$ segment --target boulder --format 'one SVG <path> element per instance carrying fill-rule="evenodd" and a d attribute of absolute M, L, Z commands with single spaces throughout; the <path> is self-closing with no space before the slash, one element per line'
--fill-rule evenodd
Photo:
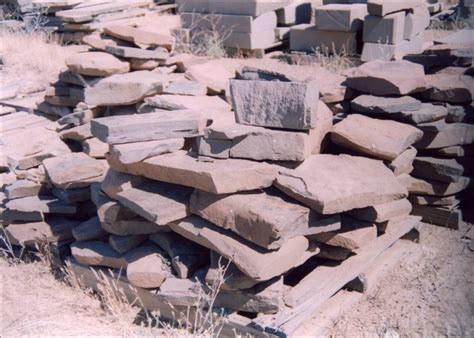
<path fill-rule="evenodd" d="M 406 95 L 412 93 L 421 91 L 425 89 L 427 85 L 423 66 L 403 60 L 401 61 L 384 61 L 374 60 L 366 63 L 354 70 L 348 77 L 346 81 L 348 86 L 361 92 L 378 96 L 393 95 Z"/>
<path fill-rule="evenodd" d="M 202 267 L 209 265 L 210 259 L 210 254 L 208 249 L 197 244 L 173 232 L 160 232 L 150 236 L 150 240 L 160 247 L 170 258 L 171 264 L 176 275 L 182 279 L 190 278 Z"/>
<path fill-rule="evenodd" d="M 373 157 L 385 160 L 394 160 L 411 145 L 420 140 L 423 136 L 423 132 L 413 126 L 393 121 L 375 119 L 361 115 L 355 114 L 349 116 L 341 122 L 334 126 L 331 136 L 332 141 L 341 146 L 355 151 L 359 153 L 366 154 Z"/>
<path fill-rule="evenodd" d="M 159 288 L 167 278 L 172 276 L 168 263 L 162 251 L 156 246 L 152 244 L 140 247 L 128 253 L 125 258 L 128 264 L 127 267 L 127 279 L 133 286 L 143 288 Z"/>
<path fill-rule="evenodd" d="M 123 269 L 127 268 L 127 262 L 123 256 L 117 253 L 106 243 L 98 241 L 90 241 L 86 242 L 74 242 L 71 246 L 71 253 L 72 255 L 78 263 L 90 266 L 103 266 L 116 269 Z"/>
<path fill-rule="evenodd" d="M 169 224 L 173 230 L 186 238 L 217 252 L 228 259 L 232 259 L 232 262 L 243 272 L 248 276 L 258 281 L 265 281 L 286 272 L 297 265 L 302 264 L 301 260 L 308 248 L 308 240 L 302 236 L 290 239 L 281 247 L 278 250 L 272 251 L 265 250 L 243 239 L 229 231 L 219 228 L 204 220 L 196 216 L 192 216 L 180 221 Z"/>
<path fill-rule="evenodd" d="M 289 239 L 300 236 L 340 229 L 340 216 L 328 217 L 322 217 L 310 209 L 282 196 L 276 192 L 253 192 L 231 195 L 216 195 L 196 190 L 191 197 L 190 208 L 191 212 L 223 228 L 228 229 L 249 241 L 266 249 L 278 249 Z"/>
<path fill-rule="evenodd" d="M 121 106 L 134 104 L 142 100 L 146 97 L 161 93 L 163 89 L 163 75 L 155 74 L 149 71 L 136 71 L 125 74 L 116 74 L 100 80 L 92 86 L 80 89 L 71 89 L 71 95 L 82 102 L 92 106 Z"/>
<path fill-rule="evenodd" d="M 111 144 L 118 144 L 161 140 L 185 137 L 192 137 L 200 135 L 207 121 L 194 111 L 190 110 L 154 113 L 105 117 L 96 119 L 91 122 L 92 134 L 103 142 Z"/>
<path fill-rule="evenodd" d="M 106 164 L 103 162 L 92 158 L 83 153 L 72 153 L 69 154 L 44 160 L 43 164 L 47 174 L 53 185 L 58 188 L 65 189 L 79 188 L 88 186 L 93 183 L 97 182 L 101 182 L 106 171 Z"/>
<path fill-rule="evenodd" d="M 173 153 L 157 156 L 135 164 L 125 165 L 114 162 L 109 162 L 112 168 L 115 170 L 145 177 L 155 180 L 191 187 L 205 191 L 218 194 L 224 194 L 263 188 L 271 186 L 276 177 L 277 171 L 274 166 L 269 164 L 237 159 L 200 161 L 195 154 L 184 151 L 179 151 Z"/>
<path fill-rule="evenodd" d="M 406 199 L 399 199 L 401 200 L 394 201 L 365 208 L 361 209 L 356 209 L 349 212 L 349 215 L 359 220 L 370 222 L 375 222 L 380 223 L 388 221 L 393 218 L 398 217 L 404 216 L 408 216 L 412 210 L 412 206 L 410 202 Z"/>
<path fill-rule="evenodd" d="M 298 130 L 307 130 L 315 128 L 317 119 L 319 96 L 319 87 L 317 81 L 311 81 L 307 83 L 270 81 L 230 80 L 230 91 L 235 114 L 236 122 L 242 124 L 258 126 Z"/>
<path fill-rule="evenodd" d="M 297 168 L 293 170 L 282 168 L 276 182 L 276 187 L 295 199 L 309 206 L 314 210 L 323 214 L 334 214 L 358 208 L 362 208 L 403 198 L 408 195 L 406 188 L 397 180 L 392 172 L 380 161 L 360 157 L 345 155 L 313 155 Z"/>
<path fill-rule="evenodd" d="M 177 138 L 173 139 L 169 139 L 129 143 L 110 145 L 110 152 L 111 156 L 117 158 L 118 161 L 124 164 L 128 164 L 140 162 L 146 159 L 156 156 L 177 151 L 183 148 L 185 142 L 184 138 Z"/>
<path fill-rule="evenodd" d="M 83 53 L 78 53 L 70 57 L 66 60 L 66 64 L 69 70 L 82 75 L 91 76 L 107 77 L 116 74 L 123 74 L 130 71 L 130 66 L 128 62 L 124 62 L 110 54 L 102 52 L 85 52 Z"/>

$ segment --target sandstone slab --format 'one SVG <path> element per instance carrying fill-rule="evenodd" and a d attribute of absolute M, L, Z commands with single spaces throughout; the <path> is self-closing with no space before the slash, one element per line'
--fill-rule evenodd
<path fill-rule="evenodd" d="M 362 208 L 403 198 L 407 196 L 407 190 L 395 177 L 393 173 L 379 161 L 360 157 L 345 155 L 313 155 L 295 170 L 281 169 L 276 181 L 276 187 L 297 200 L 309 206 L 316 211 L 323 214 L 333 214 L 358 208 Z"/>
<path fill-rule="evenodd" d="M 98 241 L 89 241 L 87 242 L 74 242 L 71 246 L 71 253 L 78 263 L 91 266 L 103 266 L 116 269 L 125 269 L 127 266 L 127 262 L 123 256 L 117 253 L 106 243 Z"/>
<path fill-rule="evenodd" d="M 128 26 L 116 25 L 109 25 L 104 27 L 104 31 L 107 35 L 123 40 L 131 42 L 145 49 L 157 47 L 163 47 L 170 51 L 174 48 L 175 39 L 171 36 Z"/>
<path fill-rule="evenodd" d="M 185 142 L 184 138 L 177 138 L 171 139 L 150 141 L 119 144 L 110 145 L 110 154 L 122 163 L 127 164 L 136 163 L 152 157 L 177 151 L 183 148 Z"/>
<path fill-rule="evenodd" d="M 5 187 L 5 194 L 8 199 L 13 199 L 31 196 L 37 196 L 42 190 L 44 191 L 43 186 L 37 183 L 27 180 L 18 180 Z"/>
<path fill-rule="evenodd" d="M 102 52 L 87 52 L 75 54 L 66 60 L 66 64 L 69 70 L 73 72 L 88 76 L 98 76 L 103 77 L 110 76 L 114 74 L 121 74 L 129 72 L 130 66 L 128 62 L 124 62 L 110 54 Z"/>
<path fill-rule="evenodd" d="M 417 126 L 424 134 L 422 139 L 414 145 L 418 149 L 432 149 L 443 148 L 453 146 L 460 146 L 474 144 L 474 125 L 463 123 L 447 123 L 443 120 L 433 122 L 420 124 Z"/>
<path fill-rule="evenodd" d="M 456 182 L 464 175 L 473 173 L 474 165 L 468 161 L 464 161 L 460 159 L 444 159 L 429 157 L 416 157 L 413 164 L 414 168 L 412 175 L 416 177 L 425 178 L 438 181 L 450 183 L 451 182 Z"/>
<path fill-rule="evenodd" d="M 417 155 L 417 151 L 414 147 L 410 147 L 398 156 L 392 161 L 388 163 L 388 167 L 394 172 L 395 176 L 399 176 L 403 174 L 410 174 L 413 170 L 413 163 Z"/>
<path fill-rule="evenodd" d="M 226 67 L 210 62 L 206 62 L 208 63 L 196 64 L 189 66 L 185 74 L 186 78 L 190 80 L 196 81 L 202 83 L 206 85 L 208 90 L 208 94 L 218 94 L 225 91 L 229 79 L 234 78 L 235 73 L 231 71 Z"/>
<path fill-rule="evenodd" d="M 353 114 L 334 126 L 331 136 L 333 142 L 343 147 L 384 160 L 393 160 L 413 144 L 418 141 L 423 137 L 423 132 L 412 126 L 393 121 L 375 119 L 361 115 Z"/>
<path fill-rule="evenodd" d="M 441 102 L 455 104 L 469 104 L 472 102 L 474 95 L 474 81 L 471 76 L 463 75 L 434 74 L 432 75 L 426 75 L 428 86 L 422 94 L 423 98 L 430 101 Z"/>
<path fill-rule="evenodd" d="M 106 46 L 106 52 L 121 58 L 141 60 L 155 60 L 162 61 L 166 60 L 169 54 L 165 51 L 161 50 L 146 50 L 138 48 L 122 46 Z"/>
<path fill-rule="evenodd" d="M 127 264 L 127 280 L 134 286 L 142 288 L 159 288 L 167 278 L 172 276 L 168 266 L 168 263 L 161 250 L 156 245 L 148 245 L 137 248 L 126 255 Z"/>
<path fill-rule="evenodd" d="M 110 235 L 108 243 L 112 248 L 115 251 L 120 254 L 125 254 L 134 249 L 144 242 L 148 237 L 147 235 L 132 235 L 124 236 Z"/>
<path fill-rule="evenodd" d="M 355 218 L 363 221 L 380 223 L 388 221 L 391 219 L 396 217 L 407 216 L 409 215 L 412 209 L 411 203 L 406 199 L 400 199 L 402 200 L 393 201 L 386 203 L 373 206 L 361 209 L 356 209 L 349 212 L 350 215 Z"/>
<path fill-rule="evenodd" d="M 207 93 L 207 87 L 204 85 L 196 81 L 184 80 L 179 80 L 171 83 L 164 89 L 164 94 L 177 95 L 200 96 L 205 96 Z"/>
<path fill-rule="evenodd" d="M 456 194 L 466 189 L 472 185 L 472 178 L 468 177 L 460 177 L 457 182 L 450 182 L 452 183 L 423 179 L 415 178 L 408 175 L 401 175 L 399 178 L 400 182 L 406 186 L 410 194 L 421 195 L 438 196 L 442 197 Z"/>
<path fill-rule="evenodd" d="M 108 234 L 102 229 L 100 221 L 98 217 L 94 217 L 76 226 L 72 231 L 73 236 L 76 241 L 90 241 L 99 240 Z"/>

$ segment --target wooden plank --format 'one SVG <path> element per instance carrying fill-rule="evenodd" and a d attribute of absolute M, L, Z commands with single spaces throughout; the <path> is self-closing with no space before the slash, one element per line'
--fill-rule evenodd
<path fill-rule="evenodd" d="M 376 258 L 399 239 L 406 234 L 420 222 L 420 217 L 412 216 L 401 222 L 398 227 L 393 227 L 390 231 L 374 240 L 371 244 L 364 247 L 356 251 L 356 255 L 349 258 L 336 267 L 331 267 L 321 266 L 317 268 L 307 276 L 297 285 L 288 292 L 285 297 L 285 302 L 287 306 L 274 316 L 266 316 L 258 317 L 255 321 L 255 325 L 259 326 L 267 332 L 273 333 L 285 337 L 291 335 L 313 312 L 346 284 L 368 268 Z"/>
<path fill-rule="evenodd" d="M 293 334 L 296 337 L 302 336 L 321 337 L 329 335 L 334 323 L 343 315 L 350 311 L 362 300 L 367 296 L 359 292 L 350 291 L 343 289 L 322 304 Z M 378 257 L 364 274 L 367 281 L 367 293 L 373 293 L 378 286 L 380 281 L 399 264 L 403 257 L 407 255 L 407 250 L 410 245 L 415 245 L 407 241 L 398 241 Z"/>
<path fill-rule="evenodd" d="M 95 291 L 100 291 L 99 287 L 100 281 L 97 277 L 97 273 L 111 282 L 113 280 L 119 290 L 114 290 L 122 293 L 131 304 L 141 307 L 149 311 L 159 311 L 161 317 L 165 318 L 172 321 L 187 319 L 192 326 L 196 313 L 194 309 L 181 306 L 173 306 L 161 300 L 154 295 L 154 290 L 149 290 L 131 286 L 126 280 L 126 278 L 113 273 L 109 269 L 96 267 L 91 267 L 77 263 L 71 256 L 66 261 L 68 265 L 72 268 L 76 280 L 82 287 L 89 288 Z M 269 338 L 274 336 L 252 327 L 252 320 L 236 313 L 232 313 L 227 317 L 222 330 L 221 335 L 225 337 L 239 335 L 244 336 L 267 337 Z M 97 271 L 94 274 L 93 270 Z"/>

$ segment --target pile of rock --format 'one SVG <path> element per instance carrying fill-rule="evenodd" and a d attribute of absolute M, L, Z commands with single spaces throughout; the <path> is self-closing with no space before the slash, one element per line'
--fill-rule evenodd
<path fill-rule="evenodd" d="M 72 241 L 72 232 L 75 227 L 95 213 L 95 207 L 91 204 L 89 186 L 93 183 L 102 181 L 107 167 L 105 161 L 97 161 L 82 153 L 73 153 L 59 137 L 55 129 L 55 124 L 43 117 L 22 112 L 2 116 L 1 147 L 2 158 L 1 171 L 2 186 L 1 199 L 1 221 L 11 244 L 35 248 L 38 242 L 51 244 L 60 251 L 56 254 L 66 254 Z"/>
<path fill-rule="evenodd" d="M 312 5 L 319 2 L 312 1 L 290 0 L 269 1 L 255 0 L 246 3 L 235 1 L 190 1 L 185 0 L 176 2 L 180 13 L 183 30 L 181 34 L 194 43 L 199 43 L 202 39 L 206 39 L 211 33 L 214 37 L 217 34 L 224 47 L 246 50 L 262 50 L 270 48 L 278 42 L 289 39 L 289 32 L 292 26 L 311 22 L 312 10 Z"/>

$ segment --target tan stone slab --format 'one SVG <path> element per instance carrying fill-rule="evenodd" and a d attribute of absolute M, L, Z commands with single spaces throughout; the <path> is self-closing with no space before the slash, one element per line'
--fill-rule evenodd
<path fill-rule="evenodd" d="M 91 266 L 103 266 L 118 269 L 125 269 L 127 266 L 127 262 L 123 256 L 117 253 L 106 243 L 98 241 L 89 241 L 87 242 L 74 242 L 71 246 L 71 253 L 78 263 Z"/>
<path fill-rule="evenodd" d="M 88 76 L 110 76 L 114 74 L 120 74 L 127 73 L 130 69 L 129 63 L 121 61 L 117 58 L 107 53 L 99 52 L 85 52 L 73 55 L 66 60 L 66 64 L 69 70 L 73 71 L 73 72 Z"/>
<path fill-rule="evenodd" d="M 373 206 L 361 209 L 356 209 L 349 212 L 351 216 L 357 219 L 369 222 L 375 222 L 379 223 L 388 221 L 393 218 L 403 216 L 408 216 L 412 210 L 412 206 L 410 202 L 406 199 L 402 199 L 400 200 L 394 201 L 382 204 L 378 204 Z"/>

